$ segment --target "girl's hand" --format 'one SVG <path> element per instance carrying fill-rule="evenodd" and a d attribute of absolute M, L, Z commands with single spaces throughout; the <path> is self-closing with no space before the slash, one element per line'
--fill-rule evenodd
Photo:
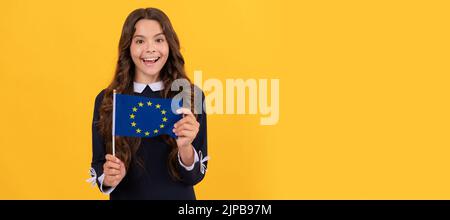
<path fill-rule="evenodd" d="M 106 157 L 106 161 L 103 166 L 103 170 L 105 177 L 103 183 L 103 185 L 112 187 L 116 187 L 124 177 L 126 174 L 125 164 L 116 157 L 111 155 L 112 154 L 107 154 Z"/>
<path fill-rule="evenodd" d="M 182 108 L 177 110 L 177 112 L 184 115 L 185 116 L 181 119 L 176 123 L 175 123 L 173 131 L 178 138 L 176 140 L 179 149 L 181 148 L 185 148 L 190 147 L 199 130 L 199 126 L 200 126 L 192 112 L 188 109 L 186 108 Z"/>

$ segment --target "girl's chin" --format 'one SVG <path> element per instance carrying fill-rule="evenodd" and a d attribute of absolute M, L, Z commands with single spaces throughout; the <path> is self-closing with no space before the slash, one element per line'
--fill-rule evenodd
<path fill-rule="evenodd" d="M 159 72 L 141 72 L 145 75 L 143 76 L 152 77 L 157 77 L 159 74 Z"/>
<path fill-rule="evenodd" d="M 147 76 L 153 77 L 158 75 L 160 71 L 160 69 L 150 68 L 152 69 L 148 68 L 143 68 L 145 69 L 141 69 L 139 72 L 143 73 L 146 77 Z"/>

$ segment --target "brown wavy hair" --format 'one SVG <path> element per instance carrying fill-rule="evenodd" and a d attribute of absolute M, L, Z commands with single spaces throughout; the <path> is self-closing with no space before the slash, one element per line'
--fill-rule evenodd
<path fill-rule="evenodd" d="M 135 76 L 135 66 L 131 57 L 130 50 L 131 41 L 136 29 L 135 25 L 139 20 L 144 19 L 155 20 L 160 24 L 169 46 L 169 55 L 165 64 L 159 73 L 159 77 L 164 84 L 164 88 L 161 92 L 161 96 L 165 98 L 173 97 L 176 93 L 170 90 L 172 82 L 177 79 L 186 79 L 191 82 L 185 73 L 184 64 L 184 59 L 180 51 L 180 44 L 177 36 L 167 15 L 159 9 L 153 8 L 143 8 L 135 10 L 129 14 L 124 23 L 119 44 L 119 54 L 114 77 L 111 83 L 105 90 L 102 104 L 99 111 L 100 117 L 98 124 L 100 133 L 104 136 L 106 152 L 112 153 L 112 96 L 114 88 L 118 94 L 133 94 L 133 83 Z M 132 159 L 139 148 L 141 142 L 141 138 L 133 137 L 119 137 L 115 137 L 116 156 L 123 161 L 128 169 Z M 171 148 L 168 159 L 168 165 L 170 174 L 176 181 L 181 179 L 176 166 L 178 162 L 177 156 L 178 148 L 175 139 L 163 134 L 163 139 Z M 142 161 L 136 160 L 140 166 L 144 167 Z"/>

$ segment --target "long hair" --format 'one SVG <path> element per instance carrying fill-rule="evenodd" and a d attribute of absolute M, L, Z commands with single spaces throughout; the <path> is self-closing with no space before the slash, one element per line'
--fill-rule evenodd
<path fill-rule="evenodd" d="M 172 82 L 177 79 L 186 79 L 190 82 L 185 72 L 184 65 L 184 59 L 180 51 L 180 44 L 177 36 L 167 15 L 159 9 L 153 8 L 143 8 L 135 10 L 129 14 L 124 23 L 119 44 L 119 54 L 115 74 L 111 83 L 105 90 L 103 101 L 100 108 L 99 130 L 103 137 L 105 142 L 106 152 L 112 153 L 112 96 L 114 88 L 119 94 L 133 94 L 133 83 L 135 76 L 135 66 L 131 57 L 130 48 L 132 38 L 136 30 L 135 25 L 140 19 L 148 19 L 157 21 L 160 24 L 169 46 L 169 56 L 159 75 L 164 85 L 164 89 L 161 92 L 161 96 L 165 98 L 172 98 L 176 93 L 170 89 Z M 131 137 L 115 137 L 116 154 L 118 158 L 122 160 L 128 169 L 131 162 L 141 143 L 141 138 Z M 178 162 L 177 156 L 178 148 L 175 139 L 165 135 L 161 136 L 171 149 L 167 161 L 170 174 L 176 181 L 181 179 L 176 166 Z M 138 164 L 142 166 L 142 162 L 137 160 Z"/>

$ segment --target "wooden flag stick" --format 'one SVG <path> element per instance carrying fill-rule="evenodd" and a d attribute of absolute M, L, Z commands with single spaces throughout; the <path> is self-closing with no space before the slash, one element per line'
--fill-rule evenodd
<path fill-rule="evenodd" d="M 116 103 L 116 91 L 114 88 L 113 93 L 113 108 L 112 113 L 113 111 L 112 116 L 112 153 L 114 157 L 115 155 L 115 115 L 116 111 L 115 113 Z"/>

